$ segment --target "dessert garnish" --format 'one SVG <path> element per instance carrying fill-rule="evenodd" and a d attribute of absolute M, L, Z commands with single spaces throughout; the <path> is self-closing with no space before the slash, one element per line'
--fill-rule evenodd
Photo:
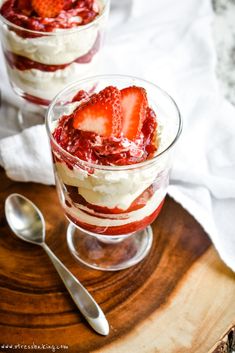
<path fill-rule="evenodd" d="M 79 130 L 93 132 L 103 137 L 116 137 L 120 136 L 121 131 L 122 127 L 122 114 L 121 97 L 121 93 L 116 87 L 109 86 L 97 94 L 92 95 L 90 99 L 85 103 L 80 105 L 74 113 L 73 120 L 73 127 Z"/>
<path fill-rule="evenodd" d="M 63 10 L 64 6 L 64 0 L 32 0 L 32 9 L 41 17 L 54 17 L 58 16 L 61 11 Z M 70 2 L 72 6 L 72 1 L 70 1 Z"/>
<path fill-rule="evenodd" d="M 111 86 L 109 86 L 99 92 L 91 95 L 84 91 L 79 91 L 73 99 L 73 102 L 79 101 L 77 106 L 71 114 L 61 117 L 53 133 L 53 137 L 61 147 L 74 156 L 89 162 L 104 165 L 128 165 L 142 162 L 153 157 L 158 148 L 157 133 L 157 120 L 155 112 L 149 106 L 146 92 L 144 88 L 133 86 L 121 89 Z"/>

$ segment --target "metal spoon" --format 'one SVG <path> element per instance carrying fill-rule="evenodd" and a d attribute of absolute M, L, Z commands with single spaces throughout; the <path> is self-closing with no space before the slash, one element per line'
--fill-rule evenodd
<path fill-rule="evenodd" d="M 66 268 L 45 243 L 45 222 L 43 216 L 40 211 L 30 200 L 19 194 L 12 194 L 5 200 L 5 213 L 7 221 L 11 229 L 17 236 L 23 240 L 40 246 L 45 250 L 73 299 L 80 311 L 94 330 L 102 335 L 108 335 L 109 331 L 109 325 L 101 309 L 92 297 L 72 273 Z"/>

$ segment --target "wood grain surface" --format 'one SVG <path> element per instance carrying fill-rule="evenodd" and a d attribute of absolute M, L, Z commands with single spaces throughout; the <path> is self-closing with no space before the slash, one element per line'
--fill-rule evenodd
<path fill-rule="evenodd" d="M 154 240 L 152 248 L 147 258 L 139 264 L 129 269 L 117 272 L 105 272 L 89 269 L 77 262 L 68 251 L 66 240 L 66 232 L 67 222 L 59 205 L 55 188 L 31 183 L 18 183 L 11 181 L 0 170 L 0 344 L 24 344 L 67 345 L 68 349 L 57 350 L 79 353 L 87 352 L 112 353 L 176 353 L 180 352 L 205 353 L 219 340 L 227 327 L 232 324 L 235 317 L 235 287 L 234 276 L 219 259 L 207 236 L 195 220 L 179 205 L 168 197 L 158 219 L 153 223 Z M 28 244 L 16 238 L 7 226 L 4 214 L 4 200 L 12 192 L 18 192 L 31 199 L 41 210 L 45 216 L 47 229 L 47 243 L 67 267 L 77 276 L 98 302 L 107 316 L 111 326 L 111 331 L 108 337 L 102 337 L 92 331 L 78 311 L 46 255 L 40 247 Z M 2 348 L 2 352 L 12 351 Z M 49 353 L 53 350 L 42 350 Z"/>

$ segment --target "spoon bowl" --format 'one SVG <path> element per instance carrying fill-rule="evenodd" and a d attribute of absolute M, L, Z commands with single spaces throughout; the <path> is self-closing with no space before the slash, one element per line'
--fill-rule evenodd
<path fill-rule="evenodd" d="M 20 194 L 14 193 L 7 198 L 5 202 L 5 213 L 7 221 L 12 231 L 19 237 L 23 240 L 35 244 L 40 245 L 44 242 L 45 238 L 45 222 L 43 217 L 39 209 L 29 200 Z"/>
<path fill-rule="evenodd" d="M 109 332 L 109 325 L 107 320 L 101 309 L 89 293 L 78 280 L 64 265 L 55 255 L 45 242 L 45 223 L 43 215 L 40 211 L 32 202 L 22 195 L 14 193 L 9 196 L 8 197 L 5 202 L 5 213 L 8 224 L 17 237 L 32 244 L 39 245 L 45 250 L 65 285 L 72 298 L 80 311 L 94 330 L 102 335 L 107 335 Z"/>

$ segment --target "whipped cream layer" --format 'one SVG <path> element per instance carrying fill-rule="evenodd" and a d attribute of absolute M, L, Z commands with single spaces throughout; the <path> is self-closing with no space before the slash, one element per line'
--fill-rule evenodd
<path fill-rule="evenodd" d="M 95 216 L 95 210 L 92 215 L 92 210 L 84 206 L 80 205 L 69 207 L 67 205 L 63 205 L 67 214 L 71 216 L 72 218 L 77 219 L 81 222 L 91 225 L 101 227 L 108 227 L 123 226 L 135 222 L 140 221 L 149 216 L 156 210 L 164 198 L 166 193 L 166 189 L 164 188 L 156 191 L 153 195 L 148 201 L 145 206 L 138 210 L 134 211 L 124 214 L 108 215 L 106 214 L 102 215 L 106 218 L 100 218 Z"/>
<path fill-rule="evenodd" d="M 73 63 L 65 68 L 52 72 L 48 72 L 35 69 L 27 70 L 22 71 L 15 68 L 11 68 L 7 63 L 7 67 L 10 79 L 17 88 L 30 95 L 44 99 L 48 100 L 52 100 L 58 92 L 64 88 L 68 84 L 76 80 L 84 78 L 89 74 L 93 74 L 96 72 L 99 65 L 99 53 L 96 53 L 92 59 L 91 63 L 84 63 L 80 64 L 76 63 Z"/>
<path fill-rule="evenodd" d="M 26 38 L 22 37 L 14 31 L 9 29 L 8 25 L 3 25 L 3 35 L 2 35 L 4 50 L 7 50 L 17 55 L 23 56 L 36 62 L 48 65 L 60 65 L 70 63 L 74 61 L 78 58 L 88 53 L 95 43 L 98 33 L 104 24 L 105 16 L 101 16 L 104 10 L 103 2 L 99 1 L 100 12 L 101 14 L 92 22 L 90 24 L 70 29 L 56 29 L 52 34 L 43 32 L 40 37 Z"/>
<path fill-rule="evenodd" d="M 74 167 L 73 170 L 69 169 L 65 163 L 61 162 L 58 162 L 54 165 L 60 182 L 78 188 L 78 192 L 88 203 L 103 207 L 107 207 L 111 209 L 116 207 L 123 210 L 127 210 L 135 199 L 142 194 L 144 190 L 145 190 L 154 183 L 160 188 L 162 183 L 164 186 L 166 178 L 163 174 L 159 175 L 165 166 L 165 162 L 161 165 L 153 163 L 147 166 L 134 169 L 114 171 L 101 169 L 96 169 L 93 174 L 90 174 L 86 171 L 78 167 Z"/>
<path fill-rule="evenodd" d="M 58 35 L 44 35 L 40 37 L 32 38 L 23 38 L 13 31 L 10 31 L 5 25 L 4 32 L 5 32 L 4 39 L 4 47 L 9 51 L 13 53 L 27 58 L 39 63 L 50 65 L 58 65 L 70 63 L 87 53 L 91 49 L 95 42 L 98 34 L 98 27 L 94 25 L 83 30 L 82 27 L 76 30 L 60 30 Z"/>

